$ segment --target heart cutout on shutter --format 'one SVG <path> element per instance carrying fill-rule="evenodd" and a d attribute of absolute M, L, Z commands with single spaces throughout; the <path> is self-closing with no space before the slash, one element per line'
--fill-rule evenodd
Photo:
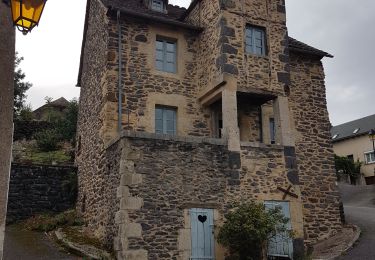
<path fill-rule="evenodd" d="M 198 218 L 198 220 L 202 223 L 206 222 L 207 220 L 207 216 L 205 216 L 199 215 Z"/>

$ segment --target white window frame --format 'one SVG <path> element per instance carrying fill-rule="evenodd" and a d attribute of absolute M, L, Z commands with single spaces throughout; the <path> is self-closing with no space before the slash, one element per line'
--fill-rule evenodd
<path fill-rule="evenodd" d="M 245 30 L 245 51 L 250 54 L 260 56 L 266 56 L 267 51 L 266 48 L 266 29 L 264 28 L 248 25 Z M 261 34 L 261 38 L 256 38 L 256 37 L 255 33 L 259 33 Z M 257 44 L 257 40 L 261 40 L 261 45 Z M 258 48 L 262 48 L 260 52 L 259 53 Z"/>
<path fill-rule="evenodd" d="M 374 164 L 375 162 L 375 158 L 374 151 L 369 151 L 364 153 L 365 159 L 365 163 L 368 164 Z M 370 161 L 368 160 L 368 156 L 370 157 Z"/>
<path fill-rule="evenodd" d="M 151 10 L 159 12 L 164 12 L 165 9 L 164 2 L 163 0 L 151 0 L 150 7 L 151 5 Z"/>

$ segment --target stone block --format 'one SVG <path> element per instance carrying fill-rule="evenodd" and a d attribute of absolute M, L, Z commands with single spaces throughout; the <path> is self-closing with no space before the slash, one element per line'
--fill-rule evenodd
<path fill-rule="evenodd" d="M 143 199 L 138 197 L 130 197 L 130 196 L 126 198 L 122 198 L 120 202 L 120 209 L 123 210 L 136 210 L 140 209 L 143 205 Z"/>
<path fill-rule="evenodd" d="M 141 224 L 137 223 L 126 223 L 128 224 L 124 224 L 123 227 L 125 231 L 125 237 L 130 238 L 141 238 L 142 236 L 142 228 Z"/>
<path fill-rule="evenodd" d="M 121 211 L 116 212 L 115 217 L 115 223 L 117 224 L 121 224 L 129 222 L 129 217 L 127 211 L 123 210 L 119 210 Z"/>
<path fill-rule="evenodd" d="M 178 239 L 178 247 L 179 251 L 190 251 L 191 249 L 191 230 L 189 229 L 181 229 L 179 230 Z"/>
<path fill-rule="evenodd" d="M 125 252 L 124 251 L 125 259 L 128 260 L 148 260 L 148 252 L 145 250 L 129 250 Z"/>
<path fill-rule="evenodd" d="M 126 198 L 130 196 L 129 188 L 125 186 L 121 186 L 117 188 L 117 190 L 116 194 L 117 198 Z"/>

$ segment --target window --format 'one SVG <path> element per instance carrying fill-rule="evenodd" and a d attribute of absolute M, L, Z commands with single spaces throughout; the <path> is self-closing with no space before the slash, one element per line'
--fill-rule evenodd
<path fill-rule="evenodd" d="M 339 134 L 335 134 L 332 138 L 333 140 L 337 138 L 338 138 Z"/>
<path fill-rule="evenodd" d="M 354 156 L 352 155 L 347 155 L 347 157 L 350 161 L 354 162 Z"/>
<path fill-rule="evenodd" d="M 163 0 L 151 0 L 151 9 L 158 12 L 163 12 L 164 10 L 164 4 Z"/>
<path fill-rule="evenodd" d="M 276 130 L 275 126 L 275 122 L 274 118 L 270 118 L 269 121 L 270 136 L 270 140 L 271 144 L 275 144 L 276 143 L 275 136 Z"/>
<path fill-rule="evenodd" d="M 366 164 L 375 163 L 375 158 L 374 151 L 370 151 L 370 152 L 365 153 L 365 158 Z"/>
<path fill-rule="evenodd" d="M 157 39 L 156 42 L 156 67 L 158 70 L 172 73 L 176 73 L 176 42 L 165 40 Z"/>
<path fill-rule="evenodd" d="M 266 54 L 265 34 L 265 30 L 261 28 L 249 26 L 246 29 L 246 37 L 245 42 L 246 48 L 246 52 L 261 56 L 265 56 Z"/>
<path fill-rule="evenodd" d="M 359 132 L 360 128 L 356 128 L 353 132 L 353 134 L 357 134 Z"/>
<path fill-rule="evenodd" d="M 160 134 L 165 134 L 176 135 L 176 110 L 177 109 L 168 107 L 156 106 L 155 113 L 155 133 Z"/>

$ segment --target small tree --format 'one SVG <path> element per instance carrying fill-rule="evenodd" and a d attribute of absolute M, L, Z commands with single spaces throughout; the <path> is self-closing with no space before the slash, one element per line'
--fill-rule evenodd
<path fill-rule="evenodd" d="M 342 157 L 335 155 L 335 163 L 336 173 L 339 180 L 340 176 L 340 175 L 349 176 L 352 185 L 356 183 L 356 179 L 360 176 L 360 171 L 362 164 L 358 159 L 355 163 L 352 159 L 346 157 Z"/>
<path fill-rule="evenodd" d="M 32 86 L 32 84 L 24 81 L 26 76 L 24 72 L 21 70 L 20 65 L 24 58 L 22 57 L 18 57 L 18 53 L 16 53 L 15 58 L 15 63 L 14 84 L 14 112 L 15 116 L 17 116 L 22 108 L 23 108 L 26 97 L 26 91 L 30 89 Z"/>
<path fill-rule="evenodd" d="M 286 225 L 288 221 L 280 211 L 279 209 L 274 209 L 266 210 L 264 205 L 252 202 L 250 203 L 240 205 L 236 210 L 231 212 L 226 215 L 226 221 L 219 231 L 218 242 L 228 248 L 233 259 L 244 260 L 257 260 L 265 258 L 265 250 L 267 247 L 267 241 L 278 233 L 286 231 Z"/>

